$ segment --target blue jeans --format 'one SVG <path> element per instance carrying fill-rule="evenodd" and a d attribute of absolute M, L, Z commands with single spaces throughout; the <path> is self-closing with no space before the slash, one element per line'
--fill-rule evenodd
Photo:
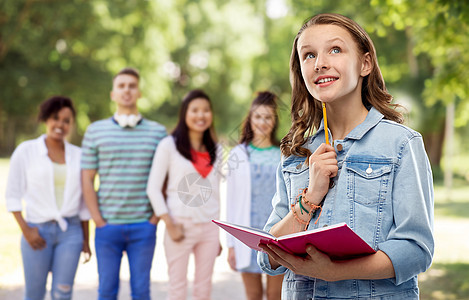
<path fill-rule="evenodd" d="M 39 233 L 46 242 L 46 247 L 41 250 L 34 250 L 22 236 L 21 241 L 21 248 L 23 263 L 25 282 L 25 300 L 41 300 L 45 297 L 47 277 L 51 270 L 52 276 L 51 298 L 54 300 L 59 300 L 71 299 L 73 284 L 81 251 L 83 246 L 83 236 L 81 224 L 78 217 L 66 218 L 68 225 L 67 231 L 63 232 L 55 221 L 40 223 L 28 223 L 29 226 L 38 228 Z"/>
<path fill-rule="evenodd" d="M 117 299 L 119 287 L 119 276 L 122 257 L 124 250 L 127 254 L 129 263 L 130 273 L 131 295 L 133 300 L 145 300 L 150 299 L 150 273 L 154 252 L 156 240 L 156 226 L 148 221 L 143 223 L 121 224 L 108 224 L 102 227 L 96 228 L 95 241 L 96 254 L 98 266 L 99 280 L 99 300 L 113 300 Z"/>

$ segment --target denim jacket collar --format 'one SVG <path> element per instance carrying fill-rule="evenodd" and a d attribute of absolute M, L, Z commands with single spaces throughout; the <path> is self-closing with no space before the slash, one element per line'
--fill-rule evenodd
<path fill-rule="evenodd" d="M 384 117 L 379 111 L 372 107 L 369 111 L 364 121 L 353 129 L 345 138 L 344 140 L 350 139 L 359 140 L 370 130 L 378 124 Z M 306 158 L 293 155 L 282 159 L 282 167 L 290 172 L 298 173 L 308 168 L 308 164 L 303 164 Z M 305 146 L 309 148 L 308 146 L 319 136 L 324 135 L 324 124 L 322 120 L 320 126 L 316 133 L 306 142 Z M 331 135 L 329 139 L 332 139 Z"/>
<path fill-rule="evenodd" d="M 373 107 L 371 107 L 364 121 L 353 129 L 345 138 L 345 140 L 350 139 L 360 140 L 366 133 L 380 122 L 385 116 Z M 320 134 L 324 134 L 324 124 L 322 120 L 319 128 L 315 135 L 316 136 Z M 314 141 L 312 138 L 310 142 Z"/>

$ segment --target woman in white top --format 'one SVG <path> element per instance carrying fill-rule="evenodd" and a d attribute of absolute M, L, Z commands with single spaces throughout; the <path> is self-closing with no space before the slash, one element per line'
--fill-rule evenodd
<path fill-rule="evenodd" d="M 179 121 L 171 135 L 163 139 L 158 146 L 154 157 L 147 187 L 147 192 L 156 215 L 165 222 L 166 228 L 164 243 L 169 275 L 169 300 L 186 299 L 187 293 L 187 267 L 190 254 L 194 253 L 195 263 L 195 272 L 192 299 L 210 299 L 213 268 L 215 260 L 221 251 L 218 228 L 210 220 L 219 218 L 219 185 L 221 177 L 220 169 L 221 157 L 221 148 L 216 144 L 212 118 L 212 109 L 209 97 L 202 90 L 193 90 L 187 94 L 183 100 L 179 115 Z M 167 175 L 166 200 L 163 195 L 162 188 Z"/>
<path fill-rule="evenodd" d="M 46 134 L 36 139 L 23 142 L 16 149 L 11 157 L 9 176 L 6 191 L 6 201 L 8 211 L 12 212 L 22 232 L 21 247 L 25 280 L 25 299 L 39 300 L 44 299 L 48 273 L 52 271 L 51 299 L 71 299 L 74 279 L 81 251 L 86 255 L 85 262 L 89 260 L 91 253 L 88 241 L 88 222 L 90 215 L 84 204 L 82 196 L 80 180 L 80 162 L 81 152 L 80 148 L 69 143 L 65 139 L 75 118 L 75 112 L 71 99 L 61 96 L 55 96 L 43 102 L 40 107 L 39 120 L 46 124 Z M 26 217 L 22 215 L 23 206 L 22 199 L 25 203 Z"/>
<path fill-rule="evenodd" d="M 231 151 L 227 164 L 228 168 L 227 177 L 227 221 L 237 224 L 262 229 L 265 225 L 272 210 L 271 202 L 276 190 L 276 170 L 281 158 L 279 143 L 276 137 L 276 133 L 278 126 L 277 97 L 272 92 L 259 92 L 252 103 L 248 114 L 241 129 L 240 143 Z M 264 290 L 262 280 L 262 272 L 257 263 L 257 252 L 251 249 L 231 235 L 227 235 L 228 259 L 231 269 L 241 272 L 246 294 L 247 300 L 263 299 Z M 267 275 L 266 286 L 266 295 L 268 300 L 280 299 L 283 275 L 275 276 Z"/>

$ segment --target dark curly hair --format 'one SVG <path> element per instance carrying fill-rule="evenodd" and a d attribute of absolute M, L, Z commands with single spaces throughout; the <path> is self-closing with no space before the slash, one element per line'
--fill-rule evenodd
<path fill-rule="evenodd" d="M 38 116 L 38 121 L 42 122 L 46 122 L 50 117 L 56 114 L 63 108 L 68 107 L 71 111 L 74 119 L 76 115 L 76 112 L 72 101 L 70 98 L 63 96 L 54 96 L 41 103 Z"/>

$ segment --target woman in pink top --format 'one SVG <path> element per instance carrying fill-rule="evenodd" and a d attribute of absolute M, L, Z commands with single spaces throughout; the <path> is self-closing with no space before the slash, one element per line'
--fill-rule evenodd
<path fill-rule="evenodd" d="M 164 221 L 166 226 L 164 245 L 168 265 L 169 285 L 169 299 L 186 299 L 187 293 L 187 268 L 189 257 L 193 252 L 195 260 L 195 272 L 192 299 L 210 299 L 211 291 L 211 281 L 214 263 L 221 250 L 218 229 L 210 220 L 219 218 L 219 184 L 221 177 L 220 168 L 216 166 L 221 163 L 221 150 L 215 140 L 212 118 L 212 106 L 209 98 L 202 90 L 193 90 L 187 94 L 183 100 L 180 111 L 178 124 L 172 134 L 161 141 L 155 153 L 147 187 L 147 192 L 156 215 Z M 163 196 L 162 188 L 167 175 L 166 200 Z"/>

